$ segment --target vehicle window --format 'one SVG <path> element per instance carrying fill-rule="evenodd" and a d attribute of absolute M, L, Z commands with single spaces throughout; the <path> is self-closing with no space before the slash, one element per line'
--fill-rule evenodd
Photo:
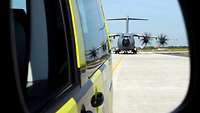
<path fill-rule="evenodd" d="M 108 48 L 106 34 L 104 20 L 102 13 L 100 9 L 100 6 L 97 0 L 77 0 L 77 3 L 79 11 L 82 29 L 83 29 L 84 36 L 85 46 L 86 57 L 87 65 L 91 67 L 96 67 L 102 60 L 106 58 L 106 55 L 108 55 Z"/>
<path fill-rule="evenodd" d="M 11 9 L 13 16 L 14 29 L 14 33 L 16 41 L 16 47 L 18 63 L 20 76 L 19 77 L 22 85 L 22 89 L 25 96 L 26 103 L 31 111 L 34 111 L 46 104 L 57 95 L 64 89 L 69 88 L 72 84 L 72 78 L 70 75 L 70 64 L 68 52 L 67 48 L 67 42 L 64 23 L 61 9 L 58 1 L 52 1 L 49 3 L 43 0 L 37 0 L 31 1 L 32 5 L 31 8 L 26 6 L 26 1 L 13 0 Z M 28 19 L 30 13 L 31 13 L 31 20 Z M 30 8 L 30 12 L 27 12 L 27 8 Z"/>

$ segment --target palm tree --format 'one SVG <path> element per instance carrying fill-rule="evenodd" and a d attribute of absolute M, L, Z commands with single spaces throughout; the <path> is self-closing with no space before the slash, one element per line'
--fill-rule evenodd
<path fill-rule="evenodd" d="M 103 52 L 105 52 L 107 48 L 107 44 L 106 46 L 107 40 L 106 42 L 102 42 L 101 45 Z"/>
<path fill-rule="evenodd" d="M 144 47 L 148 46 L 146 45 L 150 43 L 151 35 L 150 33 L 144 33 L 144 34 L 140 40 L 142 41 L 142 45 L 144 45 Z"/>
<path fill-rule="evenodd" d="M 90 51 L 89 54 L 91 58 L 94 58 L 94 61 L 97 56 L 97 49 L 95 48 L 92 49 L 88 51 Z"/>
<path fill-rule="evenodd" d="M 163 47 L 168 44 L 167 43 L 168 40 L 166 35 L 161 34 L 158 38 L 159 42 L 158 40 L 159 44 L 159 48 L 161 45 Z"/>

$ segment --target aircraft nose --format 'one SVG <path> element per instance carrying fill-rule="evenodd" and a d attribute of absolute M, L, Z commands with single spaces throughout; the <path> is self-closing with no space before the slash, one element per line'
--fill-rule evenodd
<path fill-rule="evenodd" d="M 123 39 L 122 41 L 122 45 L 125 47 L 129 47 L 130 44 L 130 40 L 128 39 Z"/>

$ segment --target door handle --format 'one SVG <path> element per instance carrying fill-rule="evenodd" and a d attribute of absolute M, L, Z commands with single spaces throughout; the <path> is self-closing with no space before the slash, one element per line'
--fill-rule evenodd
<path fill-rule="evenodd" d="M 91 103 L 92 107 L 98 107 L 102 105 L 104 101 L 104 96 L 101 92 L 97 92 L 96 94 L 92 96 Z"/>

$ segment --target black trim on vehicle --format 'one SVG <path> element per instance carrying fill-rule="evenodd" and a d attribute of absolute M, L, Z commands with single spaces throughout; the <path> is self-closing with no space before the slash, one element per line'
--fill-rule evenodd
<path fill-rule="evenodd" d="M 106 67 L 105 63 L 104 61 L 103 65 L 100 65 L 102 66 L 98 69 L 101 70 L 102 73 L 103 71 Z M 106 61 L 107 61 L 107 60 L 106 59 Z"/>
<path fill-rule="evenodd" d="M 72 65 L 71 63 L 72 67 L 72 69 L 75 76 L 76 74 L 75 78 L 75 82 L 80 84 L 81 82 L 81 73 L 84 72 L 85 72 L 85 67 L 81 67 L 80 70 L 77 65 L 76 53 L 75 49 L 76 50 L 75 42 L 73 26 L 72 22 L 72 18 L 70 17 L 72 17 L 70 9 L 69 2 L 68 0 L 60 0 L 62 5 L 63 13 L 64 15 L 63 16 L 65 20 L 65 24 L 67 24 L 64 26 L 70 26 L 67 28 L 66 29 L 68 40 L 69 47 L 72 47 L 69 49 L 69 53 L 71 57 L 71 60 L 70 58 Z"/>
<path fill-rule="evenodd" d="M 179 0 L 179 3 L 181 7 L 184 18 L 185 23 L 188 36 L 189 47 L 190 55 L 190 79 L 189 88 L 187 94 L 185 98 L 181 104 L 177 109 L 172 112 L 175 113 L 196 113 L 200 112 L 199 103 L 199 98 L 200 92 L 199 94 L 199 89 L 200 81 L 199 83 L 200 77 L 200 72 L 199 68 L 200 58 L 199 54 L 200 42 L 198 32 L 199 34 L 199 19 L 196 18 L 199 18 L 199 13 L 197 13 L 199 8 L 198 9 L 199 2 L 197 1 L 183 0 Z"/>
<path fill-rule="evenodd" d="M 1 105 L 1 109 L 2 111 L 11 112 L 15 111 L 19 112 L 23 112 L 26 111 L 27 113 L 27 110 L 24 105 L 26 105 L 24 103 L 23 96 L 21 92 L 20 85 L 19 81 L 16 82 L 16 78 L 18 74 L 18 72 L 16 69 L 16 58 L 15 50 L 12 44 L 13 44 L 13 37 L 14 33 L 12 29 L 13 29 L 12 23 L 11 22 L 11 18 L 10 1 L 8 0 L 1 0 L 0 3 L 0 12 L 1 16 L 0 21 L 0 37 L 1 35 L 0 42 L 1 52 L 2 54 L 0 55 L 1 63 L 1 67 L 0 71 L 2 75 L 1 81 L 2 79 L 1 86 L 1 102 L 0 102 L 2 106 Z M 15 105 L 15 109 L 11 108 Z M 15 54 L 14 56 L 12 55 Z"/>

